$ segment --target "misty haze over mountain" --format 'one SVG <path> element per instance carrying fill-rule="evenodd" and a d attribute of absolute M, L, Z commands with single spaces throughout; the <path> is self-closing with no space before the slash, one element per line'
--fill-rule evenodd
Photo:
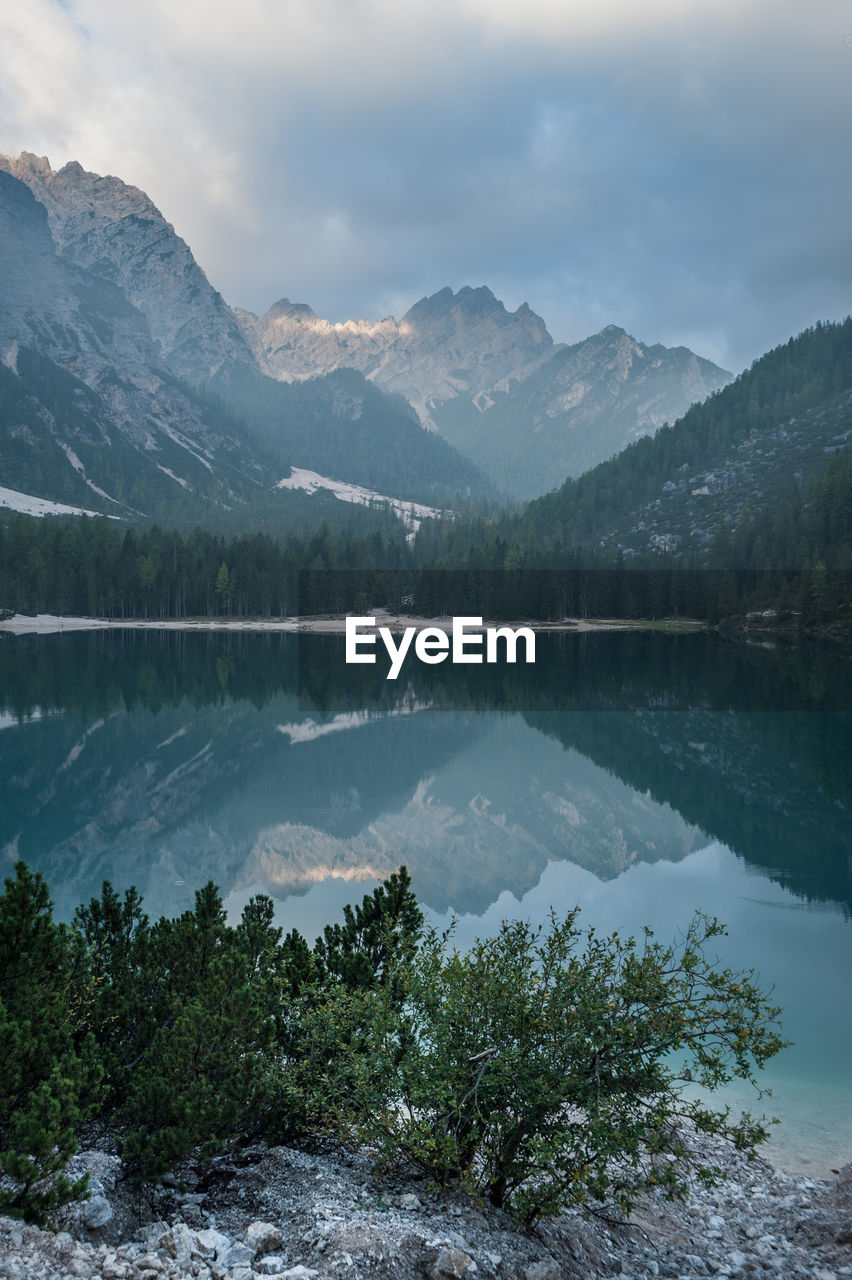
<path fill-rule="evenodd" d="M 0 159 L 6 174 L 8 281 L 2 325 L 5 364 L 21 377 L 12 348 L 37 352 L 89 390 L 68 393 L 79 414 L 85 401 L 90 426 L 59 427 L 56 410 L 30 382 L 27 395 L 49 413 L 53 426 L 39 438 L 51 481 L 41 498 L 80 500 L 84 488 L 111 504 L 163 515 L 172 498 L 194 497 L 224 508 L 251 501 L 244 484 L 261 486 L 263 512 L 279 510 L 286 497 L 276 486 L 294 466 L 394 497 L 445 505 L 464 495 L 492 492 L 527 498 L 548 490 L 658 427 L 730 380 L 730 374 L 683 348 L 646 347 L 615 326 L 573 347 L 555 344 L 544 322 L 525 305 L 510 313 L 487 287 L 441 290 L 411 307 L 399 322 L 391 318 L 334 324 L 317 317 L 308 305 L 282 300 L 261 317 L 230 307 L 210 283 L 186 244 L 144 193 L 115 177 L 100 177 L 71 162 L 55 173 L 46 159 L 25 153 Z M 141 453 L 143 478 L 106 473 L 92 446 L 118 440 Z M 34 470 L 15 449 L 6 449 L 7 484 L 33 487 Z M 26 186 L 39 203 L 28 203 L 14 180 Z M 205 388 L 216 393 L 215 404 L 198 396 Z M 72 472 L 63 471 L 56 444 Z"/>

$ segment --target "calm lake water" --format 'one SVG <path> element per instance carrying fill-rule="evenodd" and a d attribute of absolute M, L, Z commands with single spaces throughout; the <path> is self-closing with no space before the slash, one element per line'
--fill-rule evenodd
<path fill-rule="evenodd" d="M 668 942 L 699 908 L 728 923 L 719 953 L 727 964 L 756 969 L 784 1009 L 784 1033 L 795 1042 L 763 1074 L 773 1098 L 733 1093 L 732 1102 L 782 1117 L 767 1153 L 787 1168 L 820 1174 L 852 1158 L 852 1004 L 852 654 L 832 647 L 641 633 L 539 636 L 536 667 L 426 668 L 410 661 L 397 683 L 385 681 L 383 667 L 347 668 L 338 637 L 118 632 L 0 637 L 0 845 L 5 872 L 19 856 L 48 878 L 58 915 L 66 919 L 109 878 L 119 889 L 136 884 L 151 916 L 190 907 L 195 888 L 213 878 L 234 912 L 258 890 L 276 898 L 279 923 L 313 936 L 402 862 L 433 921 L 455 920 L 459 946 L 516 915 L 538 922 L 580 903 L 586 925 L 635 933 L 646 923 Z"/>

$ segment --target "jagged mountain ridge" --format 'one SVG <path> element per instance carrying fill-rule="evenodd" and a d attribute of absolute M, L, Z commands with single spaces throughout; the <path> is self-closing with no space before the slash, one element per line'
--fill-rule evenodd
<path fill-rule="evenodd" d="M 145 316 L 163 363 L 179 376 L 191 382 L 202 382 L 228 362 L 251 366 L 255 363 L 231 310 L 197 264 L 189 248 L 144 192 L 112 176 L 102 176 L 86 171 L 75 161 L 54 172 L 46 158 L 24 152 L 19 158 L 0 157 L 0 167 L 27 185 L 45 209 L 52 238 L 62 259 L 120 287 L 129 301 Z"/>
<path fill-rule="evenodd" d="M 94 506 L 186 524 L 202 521 L 251 527 L 314 510 L 314 524 L 327 515 L 340 526 L 340 504 L 330 492 L 311 495 L 276 488 L 295 464 L 401 498 L 450 500 L 459 490 L 484 488 L 483 478 L 441 439 L 423 431 L 408 404 L 389 399 L 356 373 L 348 376 L 342 392 L 339 373 L 296 391 L 262 376 L 229 308 L 207 280 L 187 247 L 144 193 L 114 177 L 102 178 L 73 163 L 54 173 L 47 160 L 25 154 L 18 159 L 0 158 L 3 292 L 0 302 L 0 352 L 6 409 L 0 422 L 0 477 L 7 486 L 43 498 Z M 226 409 L 224 389 L 238 384 L 257 393 Z M 257 422 L 264 391 L 275 402 L 271 421 Z M 216 374 L 218 398 L 198 393 Z"/>
<path fill-rule="evenodd" d="M 562 483 L 566 476 L 577 476 L 643 436 L 654 434 L 664 423 L 676 420 L 695 402 L 700 402 L 732 380 L 730 374 L 684 347 L 646 346 L 617 326 L 609 325 L 601 332 L 571 346 L 559 346 L 531 375 L 493 392 L 487 404 L 477 404 L 478 414 L 460 400 L 446 403 L 435 415 L 441 430 L 452 443 L 481 466 L 487 468 L 500 486 L 522 498 L 534 497 Z"/>
<path fill-rule="evenodd" d="M 455 293 L 448 287 L 418 302 L 397 322 L 392 316 L 376 321 L 363 320 L 334 323 L 316 316 L 310 306 L 281 299 L 261 318 L 243 310 L 236 313 L 257 360 L 265 372 L 285 382 L 325 372 L 343 365 L 357 369 L 383 389 L 401 393 L 414 407 L 425 426 L 437 427 L 431 411 L 456 396 L 486 405 L 495 389 L 507 389 L 511 382 L 529 375 L 553 350 L 553 341 L 543 322 L 525 303 L 511 314 L 486 286 L 474 289 L 468 286 Z"/>
<path fill-rule="evenodd" d="M 197 493 L 203 501 L 236 500 L 261 483 L 274 481 L 240 442 L 188 395 L 159 363 L 146 320 L 118 287 L 58 257 L 43 207 L 25 184 L 0 170 L 0 272 L 4 281 L 0 318 L 0 386 L 3 398 L 3 430 L 0 434 L 0 461 L 6 483 L 49 498 L 82 500 L 111 514 L 137 515 L 146 497 L 155 498 L 155 511 L 164 492 Z"/>
<path fill-rule="evenodd" d="M 419 301 L 398 322 L 392 317 L 336 323 L 318 317 L 307 304 L 281 299 L 262 318 L 245 311 L 235 312 L 259 365 L 270 375 L 287 382 L 346 365 L 357 369 L 378 386 L 404 394 L 425 425 L 439 432 L 495 480 L 503 490 L 523 499 L 545 492 L 683 414 L 690 406 L 731 381 L 731 374 L 683 347 L 645 346 L 614 325 L 573 346 L 555 344 L 543 320 L 524 303 L 513 313 L 486 287 L 465 287 L 454 293 L 449 287 Z"/>

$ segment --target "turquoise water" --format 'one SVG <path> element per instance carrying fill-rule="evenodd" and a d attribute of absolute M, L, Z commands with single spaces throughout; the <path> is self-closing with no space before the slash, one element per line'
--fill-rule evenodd
<path fill-rule="evenodd" d="M 786 645 L 760 649 L 713 636 L 602 635 L 541 638 L 535 670 L 416 669 L 392 687 L 375 671 L 346 669 L 336 638 L 115 633 L 0 638 L 0 852 L 7 868 L 20 856 L 47 875 L 58 913 L 66 918 L 108 878 L 121 888 L 136 883 L 151 914 L 184 910 L 198 885 L 213 878 L 233 910 L 258 889 L 275 897 L 279 922 L 312 936 L 403 861 L 432 920 L 454 926 L 459 946 L 518 914 L 535 922 L 579 904 L 583 920 L 601 930 L 637 931 L 646 923 L 668 942 L 699 907 L 728 923 L 722 960 L 757 969 L 784 1009 L 784 1033 L 796 1042 L 763 1073 L 775 1096 L 762 1102 L 743 1094 L 744 1106 L 781 1116 L 770 1153 L 788 1168 L 820 1173 L 852 1157 L 852 1020 L 849 1013 L 852 881 L 852 722 L 848 656 L 838 650 Z"/>

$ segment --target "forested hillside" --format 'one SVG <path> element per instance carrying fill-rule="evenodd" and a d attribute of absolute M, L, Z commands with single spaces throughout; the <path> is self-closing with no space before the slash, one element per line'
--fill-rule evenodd
<path fill-rule="evenodd" d="M 654 436 L 634 443 L 617 457 L 530 504 L 522 515 L 491 522 L 467 520 L 425 531 L 416 548 L 421 563 L 496 569 L 587 567 L 678 569 L 810 570 L 819 563 L 837 571 L 852 565 L 850 474 L 852 470 L 852 319 L 840 324 L 820 324 L 763 357 L 733 383 Z"/>
<path fill-rule="evenodd" d="M 285 383 L 239 368 L 221 372 L 208 385 L 208 392 L 234 417 L 239 420 L 252 447 L 282 473 L 292 464 L 341 480 L 348 480 L 397 496 L 448 505 L 469 494 L 496 494 L 492 485 L 472 463 L 434 432 L 423 430 L 412 407 L 399 395 L 385 394 L 354 369 L 344 368 L 303 382 Z"/>
<path fill-rule="evenodd" d="M 608 548 L 629 557 L 662 552 L 693 563 L 730 567 L 723 537 L 744 525 L 766 521 L 763 549 L 765 567 L 802 567 L 813 551 L 821 556 L 828 553 L 829 529 L 814 532 L 819 545 L 791 546 L 789 538 L 773 542 L 769 537 L 780 503 L 813 505 L 823 492 L 807 488 L 809 477 L 817 475 L 847 446 L 852 430 L 852 319 L 840 324 L 819 324 L 761 358 L 738 379 L 655 436 L 637 442 L 615 458 L 530 505 L 518 531 L 520 538 L 557 539 L 566 547 Z"/>

